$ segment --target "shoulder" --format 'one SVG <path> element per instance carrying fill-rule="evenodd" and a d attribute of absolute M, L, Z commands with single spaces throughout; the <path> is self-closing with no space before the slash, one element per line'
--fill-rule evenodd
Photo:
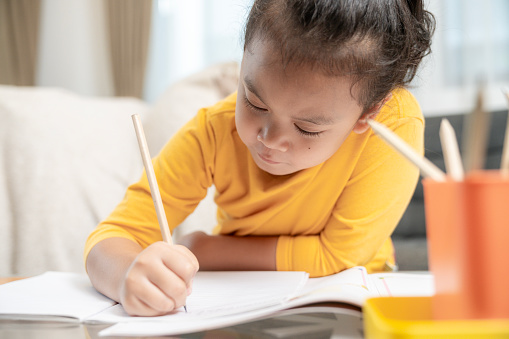
<path fill-rule="evenodd" d="M 225 145 L 232 142 L 236 135 L 235 115 L 236 101 L 237 95 L 236 92 L 208 107 L 200 109 L 196 115 L 180 132 L 187 138 L 191 137 L 195 139 L 204 147 L 211 147 L 217 151 L 219 147 L 222 149 Z"/>
<path fill-rule="evenodd" d="M 377 121 L 384 124 L 401 138 L 420 152 L 423 153 L 423 148 L 425 121 L 419 104 L 414 96 L 408 90 L 401 88 L 392 92 L 392 98 L 386 104 L 376 118 Z M 370 141 L 378 145 L 382 140 L 376 137 Z M 372 133 L 369 135 L 373 136 L 376 134 Z"/>
<path fill-rule="evenodd" d="M 400 88 L 392 91 L 392 97 L 384 106 L 381 111 L 377 120 L 382 121 L 392 121 L 404 119 L 417 120 L 423 123 L 424 121 L 421 108 L 418 102 L 411 92 L 404 88 Z"/>
<path fill-rule="evenodd" d="M 235 130 L 235 122 L 236 92 L 210 106 L 202 108 L 196 114 L 179 132 L 180 134 L 184 133 L 185 134 L 190 133 L 206 136 L 206 140 L 212 137 L 214 138 L 224 133 L 228 133 Z"/>
<path fill-rule="evenodd" d="M 229 122 L 234 122 L 235 116 L 235 112 L 237 95 L 236 91 L 229 96 L 213 105 L 208 107 L 201 111 L 201 114 L 206 121 L 214 126 L 224 126 L 224 123 Z"/>

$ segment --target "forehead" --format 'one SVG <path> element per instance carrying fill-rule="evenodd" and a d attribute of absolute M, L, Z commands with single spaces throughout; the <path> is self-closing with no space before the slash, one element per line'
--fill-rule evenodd
<path fill-rule="evenodd" d="M 270 42 L 255 39 L 245 51 L 241 67 L 241 80 L 248 89 L 255 94 L 268 105 L 275 104 L 285 104 L 289 107 L 294 107 L 306 110 L 318 110 L 333 113 L 339 113 L 345 111 L 362 111 L 355 97 L 355 88 L 349 78 L 328 75 L 305 63 L 292 63 L 284 64 L 278 48 L 274 48 Z"/>

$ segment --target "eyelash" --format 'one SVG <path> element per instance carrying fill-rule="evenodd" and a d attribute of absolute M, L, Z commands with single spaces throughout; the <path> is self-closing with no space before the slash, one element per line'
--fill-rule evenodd
<path fill-rule="evenodd" d="M 316 137 L 320 136 L 323 131 L 317 132 L 310 132 L 302 129 L 296 125 L 294 124 L 295 127 L 298 132 L 305 136 L 310 137 Z"/>
<path fill-rule="evenodd" d="M 247 107 L 252 110 L 256 112 L 266 112 L 267 110 L 261 108 L 254 105 L 248 100 L 246 96 L 244 96 L 244 102 Z"/>
<path fill-rule="evenodd" d="M 304 130 L 295 124 L 294 125 L 295 129 L 301 134 L 307 137 L 316 137 L 321 136 L 319 135 L 323 133 L 323 131 L 317 132 L 311 132 Z M 257 113 L 264 112 L 268 111 L 254 105 L 248 100 L 246 96 L 244 96 L 243 100 L 245 104 L 246 107 Z"/>

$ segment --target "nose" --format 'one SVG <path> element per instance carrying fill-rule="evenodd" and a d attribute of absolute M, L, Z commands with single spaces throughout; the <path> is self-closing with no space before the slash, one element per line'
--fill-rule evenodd
<path fill-rule="evenodd" d="M 272 150 L 276 150 L 282 152 L 286 152 L 289 147 L 289 142 L 285 137 L 283 131 L 275 125 L 265 125 L 259 132 L 257 136 L 257 140 L 261 142 L 267 148 Z"/>

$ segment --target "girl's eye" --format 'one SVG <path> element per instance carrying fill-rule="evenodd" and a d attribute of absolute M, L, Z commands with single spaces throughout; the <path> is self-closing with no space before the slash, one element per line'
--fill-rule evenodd
<path fill-rule="evenodd" d="M 298 132 L 305 136 L 312 137 L 318 137 L 324 131 L 314 132 L 307 131 L 301 128 L 295 124 L 294 125 Z"/>
<path fill-rule="evenodd" d="M 254 105 L 248 100 L 247 96 L 244 96 L 243 99 L 245 106 L 253 111 L 257 112 L 258 113 L 262 112 L 266 112 L 269 110 Z M 303 135 L 307 137 L 318 137 L 324 131 L 317 132 L 313 132 L 307 131 L 294 124 L 295 127 L 298 132 Z"/>
<path fill-rule="evenodd" d="M 246 106 L 252 110 L 259 112 L 266 112 L 267 110 L 268 109 L 261 108 L 252 104 L 247 98 L 248 97 L 244 96 L 243 100 Z"/>

